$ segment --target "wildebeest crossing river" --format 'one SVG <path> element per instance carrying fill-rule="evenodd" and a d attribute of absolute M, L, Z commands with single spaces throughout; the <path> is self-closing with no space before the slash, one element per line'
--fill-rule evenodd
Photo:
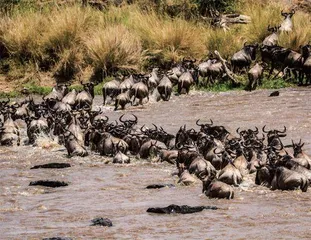
<path fill-rule="evenodd" d="M 50 237 L 70 237 L 74 239 L 251 239 L 310 239 L 311 195 L 310 188 L 305 194 L 300 191 L 272 191 L 265 187 L 254 185 L 253 175 L 243 181 L 240 186 L 235 188 L 235 198 L 231 200 L 207 198 L 202 192 L 202 185 L 200 181 L 193 186 L 178 186 L 177 182 L 178 178 L 171 175 L 176 171 L 176 167 L 167 163 L 157 163 L 144 160 L 134 160 L 128 165 L 105 164 L 107 159 L 93 153 L 84 158 L 77 157 L 67 158 L 65 147 L 48 147 L 52 144 L 43 143 L 37 147 L 25 146 L 0 148 L 0 172 L 1 176 L 0 195 L 0 225 L 1 239 L 40 239 Z M 298 89 L 281 89 L 279 97 L 268 97 L 272 91 L 262 90 L 251 92 L 242 91 L 221 93 L 192 92 L 187 96 L 174 97 L 168 102 L 150 103 L 141 107 L 131 107 L 124 111 L 113 112 L 111 107 L 103 108 L 111 121 L 118 119 L 124 113 L 134 113 L 138 118 L 138 125 L 152 126 L 152 123 L 163 127 L 167 132 L 175 134 L 181 126 L 199 128 L 194 124 L 197 119 L 208 121 L 211 117 L 215 124 L 223 125 L 233 134 L 238 127 L 245 129 L 257 126 L 260 130 L 265 125 L 269 128 L 282 129 L 284 125 L 288 128 L 284 144 L 291 144 L 291 139 L 297 142 L 301 138 L 304 143 L 304 150 L 311 155 L 311 88 L 300 88 Z M 202 205 L 216 206 L 220 209 L 215 211 L 205 210 L 198 213 L 183 215 L 157 215 L 145 212 L 149 207 L 164 207 L 172 204 L 196 206 Z M 68 182 L 69 186 L 57 188 L 47 188 L 39 186 L 29 186 L 29 182 L 46 179 Z M 71 167 L 60 169 L 30 169 L 32 166 L 51 162 L 71 163 Z M 110 218 L 114 224 L 112 228 L 92 226 L 90 220 L 99 217 Z M 173 188 L 166 187 L 159 189 L 145 189 L 149 184 L 176 184 Z M 95 105 L 101 105 L 103 98 L 95 97 Z"/>

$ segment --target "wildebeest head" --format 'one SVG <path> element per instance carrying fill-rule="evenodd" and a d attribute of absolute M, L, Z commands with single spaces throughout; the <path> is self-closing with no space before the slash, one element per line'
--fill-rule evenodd
<path fill-rule="evenodd" d="M 264 126 L 262 130 L 265 133 L 267 133 L 268 145 L 271 146 L 283 146 L 283 145 L 280 139 L 281 137 L 285 137 L 286 136 L 285 131 L 286 133 L 286 129 L 285 125 L 283 131 L 276 130 L 272 130 L 266 131 L 265 128 L 267 126 Z"/>
<path fill-rule="evenodd" d="M 138 120 L 137 116 L 136 116 L 133 114 L 132 114 L 134 118 L 134 120 L 129 120 L 131 119 L 125 120 L 122 119 L 124 115 L 124 114 L 120 116 L 119 120 L 125 127 L 130 129 L 137 124 Z"/>
<path fill-rule="evenodd" d="M 293 9 L 289 12 L 283 12 L 283 11 L 282 9 L 281 14 L 284 18 L 284 19 L 289 18 L 293 18 L 291 17 L 295 14 L 295 10 Z"/>
<path fill-rule="evenodd" d="M 294 157 L 297 157 L 297 155 L 302 153 L 302 148 L 304 145 L 304 143 L 301 143 L 301 138 L 299 142 L 300 143 L 294 143 L 292 139 L 292 144 L 294 152 Z"/>
<path fill-rule="evenodd" d="M 244 48 L 244 51 L 250 55 L 252 60 L 255 60 L 256 58 L 256 51 L 259 45 L 258 44 L 258 43 L 253 44 L 249 44 L 247 45 L 245 41 L 244 45 L 243 50 Z"/>

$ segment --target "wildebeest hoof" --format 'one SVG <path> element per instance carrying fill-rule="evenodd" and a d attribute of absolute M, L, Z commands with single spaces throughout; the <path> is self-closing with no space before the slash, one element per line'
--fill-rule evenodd
<path fill-rule="evenodd" d="M 38 180 L 40 181 L 36 181 L 30 182 L 29 186 L 33 186 L 38 185 L 42 186 L 55 188 L 60 187 L 68 186 L 68 183 L 60 181 L 56 181 L 44 180 Z"/>
<path fill-rule="evenodd" d="M 279 96 L 279 91 L 275 91 L 273 92 L 268 96 L 272 97 L 275 96 Z"/>
<path fill-rule="evenodd" d="M 30 169 L 46 168 L 67 168 L 72 166 L 68 163 L 47 163 L 49 164 L 37 165 L 36 165 Z"/>
<path fill-rule="evenodd" d="M 152 184 L 150 185 L 149 185 L 145 188 L 150 189 L 157 189 L 166 187 L 171 188 L 176 186 L 172 184 Z"/>
<path fill-rule="evenodd" d="M 72 238 L 64 237 L 53 237 L 49 238 L 44 238 L 41 240 L 72 240 Z"/>
<path fill-rule="evenodd" d="M 199 206 L 191 207 L 187 205 L 184 205 L 180 206 L 172 204 L 167 207 L 160 208 L 162 207 L 156 208 L 149 208 L 148 207 L 147 212 L 163 214 L 171 214 L 173 213 L 188 214 L 202 211 L 205 209 L 217 210 L 218 208 L 214 206 Z"/>
<path fill-rule="evenodd" d="M 92 226 L 97 226 L 95 225 L 106 226 L 111 227 L 112 225 L 112 221 L 110 219 L 106 218 L 96 218 L 90 221 L 92 221 L 91 227 Z"/>

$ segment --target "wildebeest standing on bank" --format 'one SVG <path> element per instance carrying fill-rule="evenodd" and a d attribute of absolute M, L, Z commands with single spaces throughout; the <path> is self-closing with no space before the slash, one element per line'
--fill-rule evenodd
<path fill-rule="evenodd" d="M 244 47 L 239 51 L 233 55 L 231 59 L 231 63 L 233 68 L 233 72 L 237 73 L 237 72 L 243 70 L 241 69 L 245 68 L 248 70 L 251 64 L 251 62 L 255 60 L 256 58 L 256 51 L 258 47 L 258 44 L 259 43 L 246 45 L 246 43 L 244 43 Z"/>
<path fill-rule="evenodd" d="M 270 27 L 270 24 L 268 27 L 268 31 L 272 33 L 269 35 L 264 39 L 262 44 L 266 46 L 274 46 L 278 44 L 278 40 L 279 36 L 278 31 L 281 26 L 275 27 Z"/>
<path fill-rule="evenodd" d="M 293 26 L 292 17 L 295 13 L 295 10 L 293 9 L 292 8 L 291 12 L 286 13 L 286 12 L 281 11 L 281 14 L 284 18 L 283 22 L 281 23 L 280 30 L 282 32 L 291 32 L 293 30 Z"/>
<path fill-rule="evenodd" d="M 251 91 L 256 89 L 257 86 L 262 84 L 261 83 L 263 74 L 263 67 L 258 63 L 256 63 L 250 70 L 248 73 L 248 77 L 249 83 L 248 82 L 247 90 Z"/>

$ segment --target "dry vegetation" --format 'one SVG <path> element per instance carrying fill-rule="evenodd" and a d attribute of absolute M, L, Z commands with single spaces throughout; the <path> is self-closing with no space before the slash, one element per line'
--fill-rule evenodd
<path fill-rule="evenodd" d="M 284 5 L 273 1 L 242 0 L 235 6 L 238 12 L 251 16 L 252 24 L 232 26 L 228 32 L 210 27 L 209 24 L 197 18 L 187 19 L 182 14 L 173 18 L 166 15 L 160 15 L 152 7 L 139 4 L 125 5 L 121 7 L 110 7 L 103 12 L 89 7 L 83 8 L 78 5 L 51 7 L 47 10 L 38 11 L 31 8 L 20 9 L 9 16 L 0 16 L 0 51 L 7 56 L 1 63 L 2 72 L 9 78 L 19 77 L 28 71 L 19 71 L 18 68 L 25 68 L 41 72 L 51 72 L 58 81 L 67 81 L 79 77 L 85 78 L 84 74 L 86 69 L 95 70 L 101 68 L 110 73 L 119 70 L 132 71 L 145 69 L 154 65 L 168 66 L 186 56 L 203 59 L 208 55 L 209 51 L 218 50 L 227 58 L 240 48 L 245 41 L 252 42 L 261 42 L 268 33 L 266 26 L 279 24 L 282 19 L 280 12 Z M 310 14 L 298 11 L 293 17 L 295 28 L 294 33 L 281 35 L 280 45 L 298 50 L 299 46 L 308 42 L 311 38 L 310 23 L 311 19 Z M 190 4 L 189 9 L 194 7 Z"/>

